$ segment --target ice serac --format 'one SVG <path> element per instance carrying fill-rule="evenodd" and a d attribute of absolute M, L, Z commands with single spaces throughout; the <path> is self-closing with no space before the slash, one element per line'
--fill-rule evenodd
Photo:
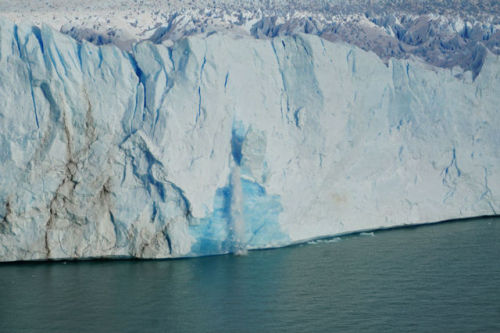
<path fill-rule="evenodd" d="M 47 27 L 18 26 L 0 19 L 0 261 L 47 259 L 118 257 L 161 258 L 206 255 L 278 246 L 326 235 L 457 218 L 499 214 L 500 208 L 500 57 L 487 52 L 481 72 L 473 79 L 473 74 L 458 68 L 442 69 L 414 60 L 390 60 L 386 66 L 376 55 L 342 43 L 332 43 L 311 35 L 284 36 L 271 39 L 233 38 L 229 33 L 182 39 L 169 46 L 140 42 L 129 54 L 113 46 L 99 47 L 86 42 L 80 43 Z"/>

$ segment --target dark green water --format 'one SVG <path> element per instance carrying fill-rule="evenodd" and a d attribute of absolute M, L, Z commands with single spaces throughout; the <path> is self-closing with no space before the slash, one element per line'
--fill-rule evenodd
<path fill-rule="evenodd" d="M 274 250 L 252 252 L 245 256 L 224 256 L 168 261 L 113 261 L 62 263 L 0 264 L 0 333 L 31 332 L 269 332 L 500 332 L 500 217 L 378 232 L 373 236 L 354 236 L 332 241 Z"/>

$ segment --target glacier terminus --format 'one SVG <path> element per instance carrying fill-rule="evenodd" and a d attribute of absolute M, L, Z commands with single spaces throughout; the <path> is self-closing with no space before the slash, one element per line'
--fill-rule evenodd
<path fill-rule="evenodd" d="M 301 31 L 288 34 L 270 33 L 262 20 L 253 28 L 260 36 L 219 31 L 211 34 L 196 33 L 165 42 L 162 38 L 167 30 L 157 34 L 158 40 L 144 40 L 131 44 L 129 49 L 114 44 L 98 45 L 55 30 L 50 25 L 19 24 L 0 16 L 0 261 L 101 258 L 165 258 L 209 255 L 283 246 L 321 237 L 382 228 L 498 214 L 500 210 L 500 59 L 495 46 L 470 48 L 468 64 L 439 65 L 410 51 L 406 57 L 387 57 L 344 40 L 331 40 L 318 34 Z"/>

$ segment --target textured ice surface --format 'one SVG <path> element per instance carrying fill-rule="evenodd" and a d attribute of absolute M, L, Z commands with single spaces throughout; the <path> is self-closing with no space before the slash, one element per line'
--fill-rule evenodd
<path fill-rule="evenodd" d="M 392 58 L 406 59 L 411 56 L 417 57 L 433 65 L 446 68 L 457 66 L 472 71 L 474 78 L 482 68 L 487 48 L 491 53 L 500 54 L 500 2 L 496 0 L 464 1 L 460 0 L 348 0 L 200 0 L 193 2 L 178 0 L 123 0 L 119 2 L 103 0 L 49 0 L 43 1 L 11 0 L 0 2 L 0 14 L 20 23 L 31 22 L 39 26 L 45 23 L 79 40 L 86 40 L 98 45 L 113 44 L 130 51 L 135 41 L 146 40 L 169 45 L 182 38 L 195 35 L 204 36 L 219 32 L 231 33 L 237 36 L 252 36 L 259 38 L 293 35 L 300 33 L 317 35 L 329 41 L 343 41 L 375 53 L 385 61 Z"/>
<path fill-rule="evenodd" d="M 386 64 L 375 54 L 340 42 L 332 43 L 313 35 L 278 36 L 267 40 L 221 33 L 181 39 L 169 46 L 142 41 L 128 53 L 115 46 L 97 46 L 87 42 L 81 43 L 44 25 L 41 29 L 0 19 L 0 257 L 2 261 L 54 258 L 125 257 L 160 258 L 212 254 L 284 245 L 321 236 L 407 224 L 430 222 L 453 218 L 498 214 L 500 210 L 500 112 L 500 58 L 486 49 L 482 69 L 473 81 L 473 74 L 458 67 L 447 69 L 434 67 L 415 59 L 387 59 Z"/>

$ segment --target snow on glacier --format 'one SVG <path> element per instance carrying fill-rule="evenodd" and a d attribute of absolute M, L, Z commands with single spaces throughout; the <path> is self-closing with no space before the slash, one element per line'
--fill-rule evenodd
<path fill-rule="evenodd" d="M 19 26 L 0 18 L 0 261 L 16 260 L 109 257 L 165 258 L 234 252 L 238 250 L 281 246 L 322 236 L 401 225 L 494 214 L 500 210 L 500 172 L 499 57 L 488 51 L 481 71 L 473 80 L 472 73 L 456 67 L 448 69 L 434 67 L 417 59 L 381 61 L 375 54 L 343 43 L 332 43 L 312 35 L 281 36 L 263 40 L 220 33 L 177 40 L 172 46 L 141 42 L 129 54 L 112 45 L 96 46 L 87 42 L 79 42 L 48 27 Z"/>
<path fill-rule="evenodd" d="M 89 0 L 84 2 L 75 0 L 47 0 L 39 3 L 28 0 L 13 0 L 0 3 L 0 14 L 18 23 L 30 22 L 38 26 L 44 23 L 79 40 L 86 40 L 98 45 L 113 44 L 130 51 L 135 42 L 146 40 L 170 45 L 177 40 L 194 35 L 208 35 L 219 32 L 229 32 L 234 35 L 265 38 L 302 33 L 318 35 L 327 40 L 334 41 L 340 40 L 375 53 L 385 61 L 393 57 L 402 59 L 412 55 L 436 66 L 449 68 L 459 66 L 477 75 L 481 69 L 487 49 L 496 55 L 500 54 L 500 3 L 495 0 L 467 1 L 456 0 L 440 1 L 431 0 L 407 1 L 380 0 L 368 1 L 352 0 L 348 1 L 330 0 L 280 0 L 276 1 L 252 0 L 200 0 L 195 2 L 146 0 L 122 0 L 118 5 L 115 1 Z"/>

